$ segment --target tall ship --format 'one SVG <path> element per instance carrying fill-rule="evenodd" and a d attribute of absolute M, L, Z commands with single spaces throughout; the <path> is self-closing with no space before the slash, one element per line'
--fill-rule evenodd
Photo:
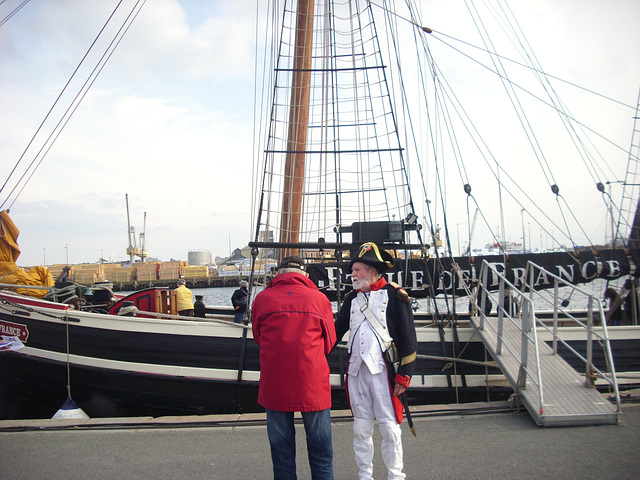
<path fill-rule="evenodd" d="M 640 384 L 640 327 L 637 314 L 638 290 L 638 124 L 630 121 L 631 149 L 614 152 L 624 192 L 618 201 L 608 194 L 607 185 L 620 177 L 598 177 L 603 170 L 587 167 L 590 189 L 579 201 L 610 216 L 611 244 L 597 245 L 586 238 L 576 211 L 585 213 L 565 199 L 563 179 L 570 183 L 586 178 L 565 162 L 595 164 L 587 129 L 566 110 L 518 28 L 500 30 L 521 50 L 518 66 L 533 76 L 533 84 L 511 80 L 506 53 L 493 50 L 488 27 L 478 28 L 483 47 L 472 47 L 479 59 L 463 56 L 487 69 L 515 110 L 510 116 L 497 107 L 505 127 L 470 117 L 443 66 L 457 51 L 446 36 L 427 25 L 414 1 L 405 6 L 356 0 L 339 2 L 298 0 L 274 4 L 261 41 L 266 51 L 259 69 L 264 78 L 256 130 L 260 132 L 253 188 L 251 296 L 274 274 L 261 267 L 293 253 L 308 259 L 310 277 L 338 307 L 351 286 L 348 263 L 361 243 L 373 241 L 396 257 L 387 279 L 401 285 L 414 300 L 419 348 L 415 374 L 407 397 L 412 404 L 509 398 L 525 404 L 540 425 L 616 423 L 620 414 L 620 390 Z M 250 334 L 250 302 L 244 324 L 233 324 L 233 312 L 210 308 L 206 318 L 184 318 L 170 311 L 170 291 L 153 287 L 124 298 L 88 296 L 86 288 L 71 284 L 73 298 L 51 298 L 51 284 L 34 297 L 24 289 L 2 284 L 0 323 L 6 344 L 0 357 L 0 394 L 3 417 L 52 416 L 68 396 L 91 417 L 258 412 L 259 351 Z M 550 162 L 523 107 L 533 98 L 549 111 L 558 129 L 565 131 L 576 151 L 568 156 L 563 146 L 563 163 Z M 335 408 L 347 408 L 344 386 L 348 352 L 339 345 L 329 357 Z M 548 252 L 535 252 L 526 246 L 531 223 L 554 239 Z M 609 405 L 596 413 L 576 411 L 574 385 L 597 396 L 588 402 Z M 475 254 L 473 232 L 482 228 L 493 236 L 492 251 Z M 503 237 L 506 222 L 522 223 L 520 249 Z M 513 159 L 514 122 L 523 129 L 516 163 Z M 503 129 L 496 148 L 480 134 Z M 458 226 L 466 216 L 469 234 L 461 248 Z M 515 26 L 512 12 L 504 10 L 496 21 Z M 526 191 L 539 178 L 548 193 Z M 482 88 L 470 77 L 464 87 L 481 94 Z M 18 244 L 4 263 L 16 265 Z M 6 211 L 3 223 L 18 233 Z M 461 196 L 464 207 L 451 208 Z"/>

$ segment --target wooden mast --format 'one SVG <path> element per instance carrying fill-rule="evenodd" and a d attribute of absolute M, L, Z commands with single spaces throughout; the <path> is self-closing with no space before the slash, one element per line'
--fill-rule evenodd
<path fill-rule="evenodd" d="M 294 48 L 294 64 L 293 69 L 286 159 L 285 163 L 284 184 L 281 219 L 281 236 L 280 241 L 284 243 L 299 243 L 303 192 L 304 185 L 305 157 L 309 110 L 313 24 L 314 0 L 298 0 L 295 43 Z M 298 255 L 297 248 L 280 249 L 279 260 L 289 255 Z"/>

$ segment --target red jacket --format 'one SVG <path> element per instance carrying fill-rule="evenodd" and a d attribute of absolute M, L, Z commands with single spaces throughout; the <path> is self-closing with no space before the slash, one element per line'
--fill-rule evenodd
<path fill-rule="evenodd" d="M 331 303 L 317 288 L 314 283 L 302 274 L 292 272 L 276 276 L 256 297 L 251 308 L 252 327 L 254 339 L 260 347 L 260 358 L 261 370 L 258 403 L 267 409 L 291 412 L 302 412 L 323 410 L 331 407 L 331 390 L 329 378 L 329 368 L 326 357 L 336 342 L 336 335 Z"/>

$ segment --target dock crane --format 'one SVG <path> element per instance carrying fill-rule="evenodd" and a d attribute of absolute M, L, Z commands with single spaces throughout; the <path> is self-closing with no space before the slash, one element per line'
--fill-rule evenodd
<path fill-rule="evenodd" d="M 145 262 L 144 261 L 147 256 L 147 252 L 145 248 L 146 240 L 146 212 L 144 212 L 143 228 L 143 232 L 139 235 L 140 241 L 140 254 L 141 262 Z"/>
<path fill-rule="evenodd" d="M 140 249 L 136 245 L 135 228 L 131 226 L 129 209 L 128 194 L 125 194 L 126 207 L 127 211 L 128 237 L 129 245 L 126 251 L 132 265 L 136 256 L 141 258 L 142 263 L 147 256 L 147 253 L 145 249 L 146 237 L 146 212 L 144 212 L 144 222 L 143 231 L 140 235 Z"/>

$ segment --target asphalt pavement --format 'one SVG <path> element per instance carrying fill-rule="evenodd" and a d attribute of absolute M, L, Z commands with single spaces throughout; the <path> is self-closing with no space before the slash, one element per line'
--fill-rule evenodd
<path fill-rule="evenodd" d="M 0 421 L 0 478 L 4 480 L 181 479 L 273 479 L 264 415 L 253 415 L 73 420 L 42 420 Z M 405 471 L 408 479 L 600 479 L 637 479 L 640 474 L 640 404 L 624 404 L 621 425 L 543 428 L 536 425 L 526 411 L 512 411 L 506 403 L 418 407 L 413 411 L 417 437 L 413 436 L 404 422 L 403 429 Z M 333 412 L 334 473 L 336 479 L 357 479 L 357 473 L 352 450 L 352 423 L 349 412 Z M 299 479 L 310 479 L 302 424 L 297 426 L 297 462 Z M 373 472 L 379 480 L 387 477 L 379 454 L 381 437 L 376 427 L 376 458 Z"/>

